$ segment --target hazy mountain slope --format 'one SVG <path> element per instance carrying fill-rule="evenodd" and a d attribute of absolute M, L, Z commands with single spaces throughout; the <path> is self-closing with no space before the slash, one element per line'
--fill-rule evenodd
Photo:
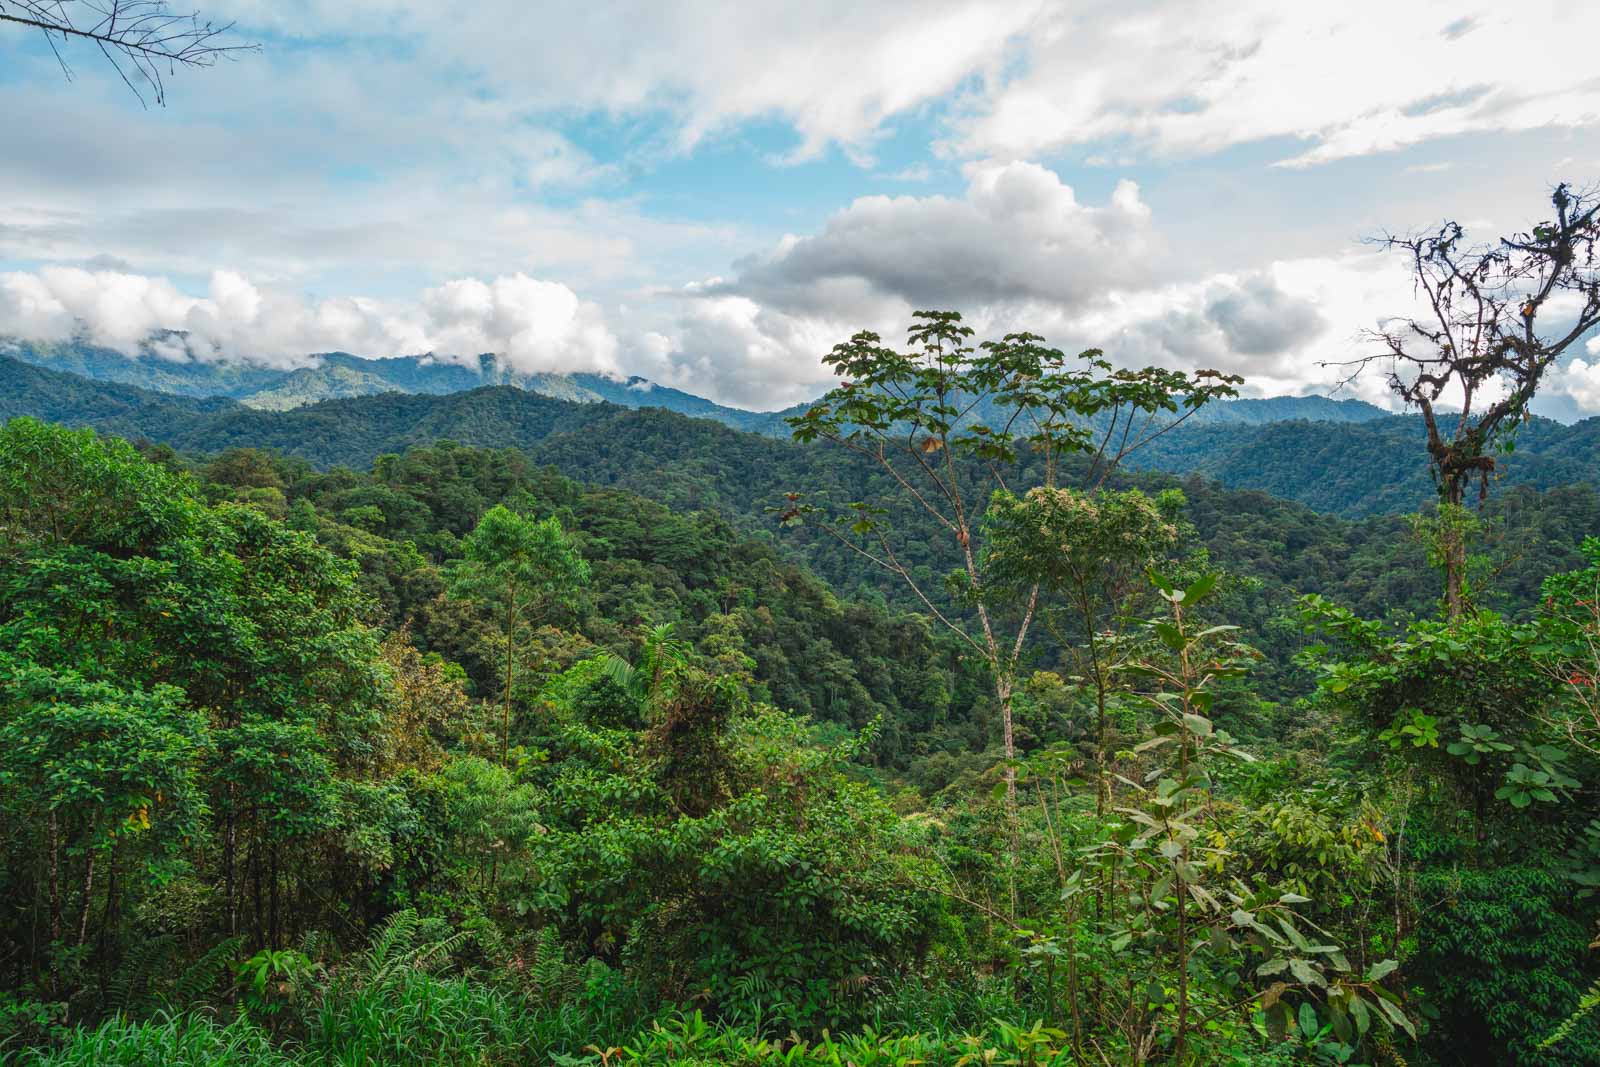
<path fill-rule="evenodd" d="M 369 466 L 378 455 L 403 451 L 410 445 L 447 439 L 487 447 L 530 447 L 555 432 L 579 429 L 618 409 L 602 403 L 571 403 L 510 387 L 498 386 L 439 396 L 391 392 L 373 396 L 329 401 L 281 412 L 238 407 L 204 422 L 186 424 L 177 431 L 151 435 L 156 439 L 185 450 L 209 452 L 239 446 L 269 448 L 308 460 L 316 466 Z"/>
<path fill-rule="evenodd" d="M 0 339 L 0 355 L 55 371 L 74 374 L 99 381 L 129 385 L 166 394 L 194 397 L 238 397 L 275 385 L 285 377 L 286 371 L 237 363 L 180 363 L 149 355 L 136 359 L 111 349 L 76 343 L 50 344 Z"/>
<path fill-rule="evenodd" d="M 477 366 L 419 356 L 367 359 L 339 352 L 316 355 L 315 364 L 290 370 L 221 363 L 175 363 L 148 352 L 138 359 L 81 343 L 53 345 L 6 341 L 7 349 L 0 353 L 52 369 L 184 396 L 227 396 L 255 409 L 286 410 L 329 399 L 342 399 L 392 392 L 447 394 L 493 385 L 509 385 L 552 398 L 580 402 L 606 401 L 628 408 L 652 407 L 713 420 L 738 429 L 780 437 L 790 436 L 785 418 L 802 413 L 810 404 L 800 404 L 775 412 L 755 412 L 731 407 L 635 376 L 624 380 L 591 373 L 519 373 L 492 357 L 477 357 Z M 1360 401 L 1313 396 L 1248 399 L 1209 405 L 1186 420 L 1189 425 L 1232 424 L 1259 425 L 1293 418 L 1353 422 L 1385 417 L 1386 411 Z M 982 405 L 971 416 L 991 423 L 1005 416 Z"/>
<path fill-rule="evenodd" d="M 1181 473 L 1198 472 L 1233 487 L 1254 488 L 1325 511 L 1355 516 L 1413 511 L 1435 496 L 1423 451 L 1424 429 L 1418 416 L 1389 416 L 1357 423 L 1293 421 L 1250 426 L 1218 423 L 1180 427 L 1151 443 L 1131 461 L 1138 467 Z M 1499 459 L 1496 482 L 1546 488 L 1571 484 L 1600 482 L 1600 417 L 1569 426 L 1536 417 L 1519 431 L 1514 451 Z"/>

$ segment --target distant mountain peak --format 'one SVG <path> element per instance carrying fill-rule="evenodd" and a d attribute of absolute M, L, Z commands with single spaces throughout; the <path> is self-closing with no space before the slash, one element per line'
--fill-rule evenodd
<path fill-rule="evenodd" d="M 152 352 L 137 357 L 80 342 L 44 344 L 0 338 L 8 355 L 40 367 L 178 396 L 229 398 L 254 409 L 283 411 L 328 399 L 345 399 L 391 392 L 443 395 L 490 385 L 507 385 L 557 399 L 584 403 L 607 402 L 628 408 L 657 407 L 695 417 L 711 419 L 737 429 L 781 437 L 790 433 L 784 418 L 806 409 L 807 403 L 768 413 L 730 407 L 637 375 L 619 376 L 593 372 L 523 372 L 491 352 L 463 358 L 444 358 L 435 353 L 369 359 L 341 351 L 310 354 L 304 365 L 286 368 L 240 363 L 168 360 Z M 1209 404 L 1185 420 L 1187 425 L 1241 424 L 1256 425 L 1292 420 L 1364 422 L 1391 414 L 1362 400 L 1314 396 L 1246 398 Z M 976 412 L 974 417 L 989 419 L 991 414 Z"/>

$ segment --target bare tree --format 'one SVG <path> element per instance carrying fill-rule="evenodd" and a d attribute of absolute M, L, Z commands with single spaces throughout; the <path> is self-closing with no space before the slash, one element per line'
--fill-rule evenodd
<path fill-rule="evenodd" d="M 1437 232 L 1377 238 L 1380 247 L 1405 255 L 1412 270 L 1416 294 L 1427 307 L 1420 318 L 1395 318 L 1366 336 L 1378 350 L 1345 364 L 1352 378 L 1375 364 L 1385 366 L 1389 387 L 1407 406 L 1422 413 L 1430 464 L 1441 506 L 1438 552 L 1445 576 L 1446 614 L 1453 620 L 1468 610 L 1463 587 L 1466 553 L 1459 513 L 1470 485 L 1477 483 L 1480 505 L 1486 497 L 1497 454 L 1508 448 L 1517 428 L 1529 418 L 1528 405 L 1550 367 L 1600 321 L 1600 266 L 1595 257 L 1600 233 L 1600 198 L 1562 183 L 1551 194 L 1554 218 L 1491 245 L 1469 245 L 1461 225 L 1448 221 Z"/>
<path fill-rule="evenodd" d="M 230 44 L 226 39 L 234 24 L 216 25 L 194 13 L 175 13 L 165 0 L 0 0 L 0 21 L 42 31 L 66 77 L 74 76 L 62 48 L 85 41 L 98 49 L 141 103 L 146 103 L 146 92 L 159 105 L 165 102 L 164 78 L 182 67 L 207 67 L 241 52 L 260 50 L 256 44 Z"/>

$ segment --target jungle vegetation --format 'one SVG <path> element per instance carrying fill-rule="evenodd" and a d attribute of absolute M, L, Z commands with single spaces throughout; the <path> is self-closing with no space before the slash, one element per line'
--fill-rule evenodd
<path fill-rule="evenodd" d="M 21 415 L 0 426 L 0 1057 L 17 1064 L 1369 1064 L 1600 1064 L 1600 907 L 1600 507 L 1592 486 L 1498 488 L 1478 510 L 1448 498 L 1409 517 L 1340 520 L 1255 492 L 1130 469 L 1238 383 L 1206 372 L 1121 371 L 1096 352 L 1069 357 L 1027 333 L 979 343 L 953 312 L 919 313 L 903 348 L 860 333 L 829 356 L 845 383 L 794 419 L 794 445 L 676 416 L 489 391 L 548 423 L 529 447 L 464 445 L 438 421 L 364 463 L 340 450 L 314 462 L 269 432 L 285 415 L 239 410 L 227 441 L 76 429 Z M 1007 421 L 963 417 L 986 396 Z M 451 398 L 381 396 L 397 408 Z"/>

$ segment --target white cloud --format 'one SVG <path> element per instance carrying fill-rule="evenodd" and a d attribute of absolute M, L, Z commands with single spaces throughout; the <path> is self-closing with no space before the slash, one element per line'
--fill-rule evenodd
<path fill-rule="evenodd" d="M 531 8 L 514 0 L 487 0 L 469 5 L 443 5 L 422 0 L 333 0 L 287 5 L 255 0 L 214 0 L 207 14 L 235 18 L 244 26 L 298 37 L 375 39 L 422 52 L 428 66 L 460 76 L 523 110 L 599 112 L 614 116 L 662 115 L 671 121 L 670 145 L 683 150 L 748 120 L 782 119 L 799 138 L 791 158 L 811 158 L 835 142 L 866 158 L 885 121 L 951 92 L 973 72 L 1002 61 L 1013 38 L 1032 24 L 1044 0 L 893 0 L 869 5 L 830 0 L 805 5 L 687 0 L 670 4 L 622 3 Z"/>
<path fill-rule="evenodd" d="M 1600 30 L 1600 8 L 1545 0 L 1467 10 L 1451 0 L 1356 0 L 1340 5 L 1286 4 L 1276 0 L 901 0 L 862 5 L 833 0 L 806 5 L 688 0 L 675 4 L 620 3 L 531 12 L 510 0 L 487 0 L 464 7 L 413 0 L 323 0 L 291 6 L 256 0 L 216 0 L 207 12 L 301 40 L 356 40 L 380 57 L 421 49 L 432 69 L 467 82 L 511 117 L 556 112 L 666 118 L 665 146 L 683 150 L 749 121 L 781 120 L 798 140 L 789 158 L 813 158 L 834 143 L 865 163 L 887 125 L 952 97 L 960 102 L 947 146 L 961 156 L 1027 157 L 1074 146 L 1111 144 L 1110 158 L 1130 157 L 1116 146 L 1191 155 L 1270 138 L 1299 138 L 1306 144 L 1283 161 L 1299 167 L 1470 132 L 1587 125 L 1600 118 L 1600 88 L 1593 82 L 1589 43 Z"/>
<path fill-rule="evenodd" d="M 567 286 L 518 274 L 485 282 L 474 279 L 458 280 L 425 292 L 421 301 L 429 350 L 456 355 L 495 352 L 521 371 L 597 371 L 617 373 L 617 343 L 597 305 L 584 302 Z"/>
<path fill-rule="evenodd" d="M 817 395 L 833 383 L 820 357 L 862 324 L 822 316 L 789 314 L 739 295 L 691 295 L 664 331 L 654 335 L 643 373 L 662 382 L 722 401 L 759 410 L 774 410 Z"/>
<path fill-rule="evenodd" d="M 985 304 L 1033 298 L 1075 306 L 1113 285 L 1147 281 L 1161 271 L 1161 242 L 1134 182 L 1121 182 L 1105 206 L 1083 205 L 1053 171 L 1029 162 L 970 164 L 965 198 L 863 196 L 830 218 L 816 236 L 786 237 L 775 248 L 737 263 L 738 278 L 710 290 L 743 294 L 784 309 L 847 313 L 889 298 L 922 307 Z"/>
<path fill-rule="evenodd" d="M 310 364 L 314 353 L 336 350 L 371 357 L 433 352 L 446 359 L 496 352 L 521 371 L 595 371 L 616 374 L 618 345 L 597 305 L 582 300 L 567 286 L 516 274 L 488 280 L 460 279 L 423 292 L 415 302 L 382 302 L 356 298 L 313 300 L 263 287 L 233 271 L 215 271 L 206 297 L 185 296 L 169 280 L 120 272 L 48 266 L 38 272 L 0 273 L 0 334 L 35 340 L 64 340 L 76 337 L 132 355 L 161 330 L 183 333 L 154 346 L 157 354 L 170 359 L 232 360 L 286 367 Z"/>
<path fill-rule="evenodd" d="M 1163 250 L 1156 220 L 1130 184 L 1121 185 L 1105 206 L 1084 206 L 1054 174 L 1033 164 L 974 165 L 966 198 L 863 197 L 833 217 L 814 236 L 788 236 L 769 252 L 741 262 L 734 276 L 692 285 L 678 295 L 683 307 L 653 354 L 656 375 L 677 383 L 704 383 L 732 402 L 772 408 L 813 395 L 831 383 L 819 357 L 859 328 L 871 329 L 897 342 L 917 307 L 960 309 L 981 338 L 1027 328 L 1068 352 L 1096 347 L 1122 366 L 1208 367 L 1245 376 L 1247 391 L 1259 395 L 1331 390 L 1349 371 L 1336 365 L 1364 351 L 1361 332 L 1377 326 L 1379 315 L 1410 311 L 1411 292 L 1402 263 L 1370 252 L 1272 262 L 1264 267 L 1179 280 Z M 1366 375 L 1347 390 L 1378 403 L 1390 403 L 1381 375 Z"/>
<path fill-rule="evenodd" d="M 1551 392 L 1567 398 L 1585 415 L 1600 415 L 1600 358 L 1584 359 L 1574 358 L 1564 365 L 1555 368 L 1549 373 L 1546 384 Z M 1588 348 L 1591 358 L 1600 354 L 1600 340 L 1590 341 Z"/>
<path fill-rule="evenodd" d="M 971 95 L 946 147 L 961 154 L 1026 156 L 1107 141 L 1167 155 L 1200 154 L 1271 138 L 1299 138 L 1306 146 L 1281 160 L 1284 166 L 1307 166 L 1471 132 L 1590 125 L 1600 118 L 1600 85 L 1594 77 L 1589 44 L 1600 31 L 1600 7 L 1541 0 L 1465 14 L 1457 2 L 1362 0 L 1341 4 L 1286 4 L 1273 0 L 1174 0 L 1134 5 L 1106 0 L 1056 5 L 1028 37 L 1024 61 L 993 75 Z M 1508 63 L 1506 56 L 1538 57 Z"/>

